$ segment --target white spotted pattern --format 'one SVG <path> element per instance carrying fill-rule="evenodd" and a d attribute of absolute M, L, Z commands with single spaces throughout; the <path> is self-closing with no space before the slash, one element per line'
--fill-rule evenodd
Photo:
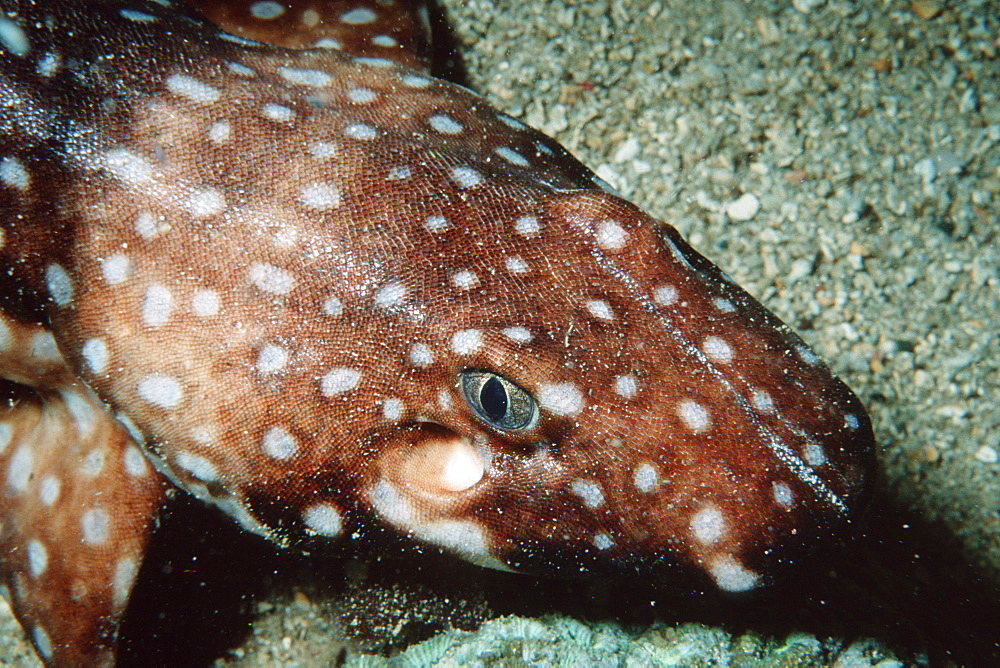
<path fill-rule="evenodd" d="M 568 416 L 577 414 L 582 410 L 585 404 L 584 397 L 575 384 L 568 382 L 553 384 L 543 384 L 538 390 L 538 402 L 540 407 L 558 416 Z"/>
<path fill-rule="evenodd" d="M 453 336 L 451 342 L 451 350 L 457 354 L 462 355 L 470 355 L 478 351 L 482 344 L 482 333 L 476 329 L 468 329 L 456 332 Z"/>
<path fill-rule="evenodd" d="M 333 369 L 323 376 L 321 380 L 321 391 L 324 396 L 331 397 L 345 393 L 354 389 L 360 380 L 362 375 L 360 371 L 356 369 L 343 367 Z"/>
<path fill-rule="evenodd" d="M 677 413 L 688 429 L 697 434 L 703 432 L 709 428 L 710 424 L 710 417 L 708 411 L 702 406 L 696 402 L 688 400 L 680 403 L 677 409 Z"/>

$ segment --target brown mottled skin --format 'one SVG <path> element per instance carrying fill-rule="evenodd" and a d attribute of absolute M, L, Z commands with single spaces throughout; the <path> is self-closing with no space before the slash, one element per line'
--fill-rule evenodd
<path fill-rule="evenodd" d="M 195 3 L 234 34 L 271 41 L 290 29 L 294 48 L 336 35 L 348 53 L 321 48 L 299 52 L 227 37 L 191 10 L 132 0 L 82 3 L 3 1 L 0 28 L 0 275 L 0 376 L 26 387 L 0 418 L 0 569 L 12 604 L 44 661 L 55 666 L 113 660 L 117 627 L 168 479 L 280 545 L 341 534 L 366 517 L 488 567 L 555 573 L 619 566 L 678 571 L 710 588 L 739 593 L 767 584 L 783 559 L 848 524 L 867 495 L 874 443 L 868 418 L 855 396 L 779 321 L 666 226 L 618 197 L 553 141 L 505 116 L 465 89 L 425 76 L 415 29 L 422 20 L 391 15 L 377 2 L 353 9 L 345 3 L 287 3 L 278 17 L 246 19 L 261 7 Z"/>

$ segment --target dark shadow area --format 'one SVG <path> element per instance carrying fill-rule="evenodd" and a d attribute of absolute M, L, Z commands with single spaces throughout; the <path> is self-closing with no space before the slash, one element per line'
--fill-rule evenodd
<path fill-rule="evenodd" d="M 531 616 L 557 612 L 592 621 L 611 619 L 639 629 L 655 621 L 667 623 L 697 622 L 721 626 L 736 634 L 749 631 L 782 639 L 794 631 L 849 641 L 870 636 L 885 643 L 906 661 L 925 651 L 934 665 L 997 665 L 1000 661 L 1000 588 L 977 573 L 948 532 L 896 507 L 885 493 L 878 494 L 863 534 L 854 541 L 803 564 L 779 587 L 748 598 L 679 594 L 667 585 L 650 585 L 648 577 L 560 580 L 486 571 L 371 527 L 360 538 L 311 555 L 278 550 L 195 503 L 183 500 L 165 521 L 142 572 L 122 630 L 121 665 L 208 665 L 247 638 L 258 598 L 280 598 L 299 590 L 345 624 L 353 644 L 368 651 L 395 652 L 451 626 L 471 629 L 489 617 L 511 614 Z M 367 575 L 361 583 L 348 584 L 348 563 L 366 563 Z M 352 628 L 346 618 L 364 620 Z"/>
<path fill-rule="evenodd" d="M 431 53 L 431 74 L 437 77 L 469 88 L 466 68 L 457 47 L 456 37 L 451 29 L 444 10 L 437 2 L 427 2 L 431 31 L 430 43 Z"/>

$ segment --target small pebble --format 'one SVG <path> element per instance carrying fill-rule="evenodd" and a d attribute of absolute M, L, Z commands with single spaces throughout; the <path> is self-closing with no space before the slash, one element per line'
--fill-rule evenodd
<path fill-rule="evenodd" d="M 911 4 L 911 11 L 922 19 L 933 19 L 943 10 L 943 4 L 935 0 L 914 0 Z"/>
<path fill-rule="evenodd" d="M 930 158 L 925 158 L 915 163 L 912 170 L 921 177 L 925 185 L 928 185 L 934 181 L 937 176 L 937 167 L 934 160 Z"/>
<path fill-rule="evenodd" d="M 814 10 L 824 5 L 826 0 L 792 0 L 792 4 L 795 9 L 800 12 L 806 14 L 810 13 Z"/>
<path fill-rule="evenodd" d="M 726 213 L 733 221 L 747 221 L 753 218 L 758 212 L 760 208 L 760 201 L 756 196 L 750 193 L 746 193 L 726 206 Z"/>
<path fill-rule="evenodd" d="M 994 448 L 987 446 L 982 446 L 975 452 L 975 458 L 980 461 L 985 463 L 994 464 L 1000 461 L 1000 456 Z"/>

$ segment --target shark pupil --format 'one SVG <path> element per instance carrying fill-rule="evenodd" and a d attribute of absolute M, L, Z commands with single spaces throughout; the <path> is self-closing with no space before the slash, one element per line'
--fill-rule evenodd
<path fill-rule="evenodd" d="M 480 404 L 484 412 L 489 419 L 495 422 L 501 422 L 507 413 L 508 403 L 507 392 L 502 382 L 494 376 L 489 378 L 482 386 L 480 393 Z"/>

